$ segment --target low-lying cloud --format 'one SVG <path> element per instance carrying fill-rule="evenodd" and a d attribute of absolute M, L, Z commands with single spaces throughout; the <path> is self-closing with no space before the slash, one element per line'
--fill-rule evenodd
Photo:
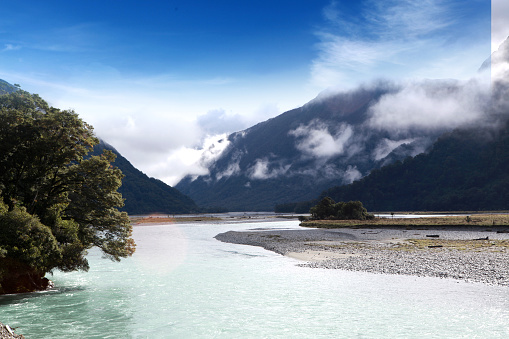
<path fill-rule="evenodd" d="M 481 82 L 474 79 L 465 83 L 455 82 L 417 82 L 406 85 L 398 92 L 384 95 L 381 99 L 370 108 L 371 117 L 368 123 L 370 127 L 391 132 L 395 134 L 404 134 L 411 130 L 420 129 L 435 130 L 450 129 L 475 122 L 482 118 L 489 102 L 489 89 Z"/>
<path fill-rule="evenodd" d="M 302 125 L 288 133 L 297 139 L 295 144 L 296 148 L 302 152 L 305 156 L 314 158 L 327 159 L 342 154 L 346 152 L 346 148 L 353 134 L 353 128 L 347 124 L 340 124 L 335 133 L 330 133 L 327 125 L 319 120 L 314 120 L 307 125 Z"/>
<path fill-rule="evenodd" d="M 268 158 L 264 158 L 260 159 L 257 159 L 254 165 L 247 170 L 247 174 L 250 179 L 255 179 L 262 180 L 275 178 L 282 175 L 286 174 L 291 165 L 283 165 L 280 163 L 269 162 Z"/>
<path fill-rule="evenodd" d="M 391 140 L 387 138 L 383 138 L 374 150 L 372 154 L 375 161 L 378 161 L 386 157 L 394 150 L 398 147 L 404 144 L 408 144 L 414 142 L 415 138 L 404 139 L 400 140 Z"/>

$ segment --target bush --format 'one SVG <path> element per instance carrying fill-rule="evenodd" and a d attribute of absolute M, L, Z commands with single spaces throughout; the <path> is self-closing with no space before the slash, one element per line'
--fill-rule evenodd
<path fill-rule="evenodd" d="M 335 203 L 334 200 L 329 197 L 325 197 L 315 206 L 310 209 L 311 218 L 315 220 L 339 220 L 352 219 L 359 220 L 374 219 L 373 215 L 368 213 L 366 209 L 363 206 L 362 202 L 358 201 L 341 202 Z"/>

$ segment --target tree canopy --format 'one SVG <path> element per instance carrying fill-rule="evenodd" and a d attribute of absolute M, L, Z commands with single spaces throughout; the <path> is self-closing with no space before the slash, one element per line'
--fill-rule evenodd
<path fill-rule="evenodd" d="M 37 283 L 46 273 L 56 269 L 65 271 L 88 270 L 89 266 L 85 256 L 88 249 L 97 245 L 111 260 L 119 260 L 134 253 L 135 245 L 131 237 L 132 228 L 127 213 L 117 210 L 124 205 L 122 197 L 118 190 L 123 176 L 120 170 L 112 166 L 115 156 L 110 150 L 98 156 L 86 156 L 99 141 L 93 134 L 93 128 L 78 117 L 74 110 L 61 110 L 50 106 L 37 95 L 19 89 L 14 92 L 0 96 L 0 293 L 23 292 L 30 288 L 26 286 L 12 286 L 12 280 L 22 281 L 24 277 Z"/>
<path fill-rule="evenodd" d="M 366 209 L 363 206 L 362 202 L 358 201 L 340 202 L 336 203 L 331 197 L 324 197 L 319 203 L 310 208 L 311 218 L 315 220 L 322 220 L 326 219 L 335 220 L 341 220 L 350 219 L 361 220 L 372 219 L 374 216 L 368 213 Z"/>

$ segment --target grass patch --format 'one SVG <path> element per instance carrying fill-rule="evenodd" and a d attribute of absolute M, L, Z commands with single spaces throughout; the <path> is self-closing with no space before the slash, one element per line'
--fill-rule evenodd
<path fill-rule="evenodd" d="M 202 217 L 198 216 L 192 217 L 178 217 L 174 218 L 170 217 L 149 216 L 147 217 L 131 217 L 131 222 L 134 224 L 139 224 L 162 223 L 179 223 L 198 222 L 219 221 L 223 219 L 216 217 Z"/>
<path fill-rule="evenodd" d="M 407 242 L 398 244 L 391 248 L 395 250 L 430 250 L 436 247 L 440 246 L 439 248 L 467 251 L 484 251 L 488 250 L 493 251 L 509 251 L 509 240 L 455 240 L 433 239 L 409 239 Z"/>
<path fill-rule="evenodd" d="M 306 227 L 327 228 L 356 227 L 406 227 L 412 229 L 422 227 L 473 226 L 482 226 L 486 227 L 499 226 L 509 226 L 509 215 L 505 214 L 476 214 L 465 216 L 449 216 L 433 217 L 411 218 L 376 218 L 372 220 L 312 220 L 303 222 L 299 225 Z"/>

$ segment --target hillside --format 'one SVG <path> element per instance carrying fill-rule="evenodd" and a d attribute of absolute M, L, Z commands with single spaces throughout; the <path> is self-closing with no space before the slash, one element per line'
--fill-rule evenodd
<path fill-rule="evenodd" d="M 337 201 L 361 200 L 370 211 L 468 211 L 509 210 L 509 99 L 509 88 L 508 84 L 509 74 L 509 38 L 500 47 L 483 65 L 481 69 L 491 69 L 491 96 L 482 121 L 474 126 L 459 128 L 443 135 L 435 142 L 428 152 L 396 162 L 380 169 L 375 169 L 366 177 L 347 186 L 336 186 L 324 191 L 318 198 L 312 201 L 277 206 L 279 211 L 308 211 L 309 207 L 325 196 L 329 196 Z"/>
<path fill-rule="evenodd" d="M 1 79 L 0 80 L 0 95 L 10 93 L 16 90 L 16 87 L 5 81 Z"/>
<path fill-rule="evenodd" d="M 435 143 L 429 153 L 406 159 L 374 171 L 368 176 L 347 186 L 335 187 L 323 192 L 321 196 L 329 196 L 336 201 L 360 200 L 369 211 L 464 211 L 509 210 L 509 123 L 506 122 L 502 128 L 493 130 L 488 134 L 486 130 L 472 129 L 461 129 L 443 136 Z"/>
<path fill-rule="evenodd" d="M 454 81 L 428 81 L 407 87 L 382 82 L 341 93 L 325 93 L 303 106 L 256 125 L 244 131 L 231 134 L 224 142 L 228 144 L 222 154 L 208 167 L 210 174 L 197 177 L 185 177 L 175 187 L 196 201 L 202 207 L 221 207 L 235 211 L 248 211 L 273 210 L 276 204 L 314 199 L 324 190 L 332 186 L 348 184 L 365 176 L 374 169 L 423 152 L 444 132 L 451 130 L 461 122 L 430 122 L 426 118 L 423 127 L 414 122 L 412 116 L 401 119 L 391 116 L 393 103 L 401 97 L 419 96 L 430 107 L 441 107 L 442 101 L 451 97 L 460 102 L 464 85 Z M 407 107 L 402 106 L 396 114 L 406 115 Z M 430 112 L 417 112 L 416 114 L 427 114 Z"/>
<path fill-rule="evenodd" d="M 155 178 L 151 178 L 137 169 L 117 151 L 111 146 L 102 141 L 94 149 L 94 155 L 101 154 L 104 148 L 113 151 L 117 156 L 113 165 L 119 168 L 125 176 L 119 190 L 125 200 L 125 206 L 121 209 L 132 215 L 148 214 L 153 213 L 184 214 L 189 213 L 195 213 L 200 211 L 199 207 L 195 204 L 193 200 L 172 187 Z"/>

